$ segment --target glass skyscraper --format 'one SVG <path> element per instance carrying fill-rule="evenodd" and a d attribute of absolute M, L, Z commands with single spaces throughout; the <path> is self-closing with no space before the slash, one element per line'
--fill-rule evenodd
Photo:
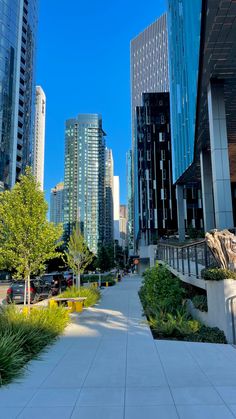
<path fill-rule="evenodd" d="M 173 174 L 173 181 L 176 182 L 185 171 L 193 163 L 194 153 L 195 130 L 196 118 L 198 76 L 200 39 L 201 21 L 201 14 L 202 0 L 197 0 L 191 1 L 187 0 L 168 0 L 168 22 L 169 66 L 171 112 L 172 146 Z"/>
<path fill-rule="evenodd" d="M 0 0 L 0 15 L 1 19 L 0 32 L 0 190 L 11 188 L 25 167 L 32 164 L 33 130 L 34 94 L 35 47 L 38 15 L 38 0 Z"/>
<path fill-rule="evenodd" d="M 102 119 L 101 115 L 95 114 L 80 114 L 77 118 L 66 121 L 65 144 L 65 167 L 64 190 L 64 222 L 65 238 L 68 238 L 77 221 L 79 223 L 80 229 L 90 250 L 96 254 L 98 250 L 98 245 L 104 241 L 105 217 L 105 136 L 102 126 Z"/>

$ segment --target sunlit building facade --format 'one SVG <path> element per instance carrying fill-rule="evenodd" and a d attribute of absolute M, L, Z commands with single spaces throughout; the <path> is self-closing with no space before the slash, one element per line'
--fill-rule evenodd
<path fill-rule="evenodd" d="M 44 188 L 44 167 L 45 145 L 45 132 L 46 110 L 46 97 L 44 92 L 41 86 L 36 86 L 35 111 L 34 137 L 33 158 L 33 172 L 36 180 L 40 185 L 41 190 L 45 189 Z"/>
<path fill-rule="evenodd" d="M 114 236 L 113 213 L 114 215 L 113 202 L 113 190 L 114 164 L 112 150 L 107 148 L 106 147 L 105 154 L 105 223 L 104 244 L 113 244 Z"/>

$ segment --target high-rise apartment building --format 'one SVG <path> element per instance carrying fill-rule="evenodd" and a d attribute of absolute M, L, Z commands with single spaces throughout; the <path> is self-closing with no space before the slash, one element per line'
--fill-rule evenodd
<path fill-rule="evenodd" d="M 35 50 L 38 13 L 38 0 L 12 0 L 10 1 L 0 0 L 0 14 L 1 18 L 0 33 L 1 46 L 0 51 L 0 189 L 7 189 L 12 187 L 15 183 L 19 176 L 27 165 L 32 165 L 33 140 L 34 86 Z"/>
<path fill-rule="evenodd" d="M 105 154 L 105 226 L 104 241 L 107 245 L 113 243 L 114 237 L 113 212 L 114 214 L 113 207 L 113 184 L 114 170 L 114 166 L 112 150 L 107 148 L 106 147 Z"/>
<path fill-rule="evenodd" d="M 51 189 L 50 206 L 50 221 L 55 223 L 56 224 L 63 223 L 64 202 L 64 182 L 60 182 L 62 183 L 58 183 L 55 187 Z"/>
<path fill-rule="evenodd" d="M 177 228 L 176 203 L 175 192 L 172 181 L 171 144 L 170 115 L 169 93 L 143 93 L 143 105 L 136 108 L 136 125 L 138 152 L 138 176 L 139 198 L 139 233 L 137 239 L 138 243 L 138 247 L 143 246 L 155 245 L 160 238 L 164 235 L 174 233 Z"/>
<path fill-rule="evenodd" d="M 138 210 L 139 206 L 138 187 L 137 178 L 138 180 L 138 157 L 137 153 L 138 149 L 136 140 L 135 127 L 135 114 L 137 106 L 142 106 L 142 93 L 159 92 L 169 92 L 168 65 L 167 27 L 167 19 L 166 14 L 164 14 L 135 38 L 131 42 L 131 90 L 132 124 L 132 146 L 133 160 L 132 164 L 133 176 L 133 202 L 134 224 L 133 228 L 134 234 L 134 242 L 135 244 L 139 230 L 139 217 Z"/>
<path fill-rule="evenodd" d="M 35 113 L 34 136 L 34 141 L 33 164 L 33 171 L 34 175 L 42 190 L 44 189 L 44 165 L 45 143 L 45 130 L 46 108 L 46 97 L 44 92 L 41 86 L 36 86 L 36 94 Z"/>
<path fill-rule="evenodd" d="M 128 201 L 127 210 L 127 218 L 128 216 L 127 225 L 127 234 L 128 246 L 129 254 L 132 255 L 134 251 L 134 239 L 133 226 L 134 228 L 133 221 L 133 212 L 134 208 L 133 203 L 133 195 L 132 166 L 132 150 L 129 150 L 126 155 L 126 168 L 127 174 L 126 172 L 127 180 L 127 203 Z"/>
<path fill-rule="evenodd" d="M 120 244 L 124 250 L 125 249 L 126 249 L 128 245 L 127 226 L 128 228 L 128 209 L 127 205 L 122 205 L 124 204 L 120 205 Z"/>
<path fill-rule="evenodd" d="M 64 229 L 65 237 L 68 238 L 71 233 L 74 226 L 78 223 L 88 246 L 91 251 L 97 254 L 99 244 L 104 242 L 105 220 L 105 136 L 102 126 L 102 119 L 101 115 L 95 114 L 80 114 L 77 118 L 71 119 L 66 121 L 65 143 L 65 171 L 64 186 L 65 190 L 64 219 Z"/>
<path fill-rule="evenodd" d="M 114 176 L 113 179 L 113 204 L 114 212 L 113 216 L 114 222 L 114 240 L 120 242 L 120 181 L 119 176 Z"/>
<path fill-rule="evenodd" d="M 177 183 L 178 211 L 179 221 L 183 219 L 183 203 L 184 186 L 190 182 L 198 182 L 201 188 L 203 209 L 204 229 L 208 231 L 214 228 L 221 229 L 234 227 L 236 220 L 236 172 L 235 167 L 236 145 L 236 79 L 235 75 L 236 61 L 236 10 L 234 1 L 208 0 L 196 0 L 192 3 L 187 0 L 168 0 L 168 37 L 170 56 L 169 64 L 170 68 L 171 119 L 173 135 L 173 159 L 174 179 Z M 184 225 L 180 224 L 179 232 L 182 239 L 185 233 Z"/>

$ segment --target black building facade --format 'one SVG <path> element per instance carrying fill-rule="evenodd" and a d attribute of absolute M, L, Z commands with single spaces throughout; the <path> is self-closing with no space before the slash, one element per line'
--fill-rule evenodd
<path fill-rule="evenodd" d="M 138 179 L 139 201 L 139 223 L 138 246 L 143 246 L 155 244 L 164 235 L 174 233 L 177 229 L 176 201 L 175 190 L 172 180 L 171 143 L 170 120 L 170 110 L 169 93 L 144 93 L 142 97 L 143 101 L 143 106 L 136 107 L 136 134 L 138 153 Z"/>

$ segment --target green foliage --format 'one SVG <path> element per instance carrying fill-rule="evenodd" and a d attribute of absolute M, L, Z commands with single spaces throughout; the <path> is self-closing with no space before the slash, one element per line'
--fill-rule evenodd
<path fill-rule="evenodd" d="M 96 267 L 102 271 L 103 272 L 104 272 L 108 271 L 114 267 L 114 248 L 113 244 L 109 245 L 103 245 L 99 246 L 96 264 Z"/>
<path fill-rule="evenodd" d="M 66 258 L 65 260 L 67 265 L 72 269 L 75 274 L 82 274 L 85 270 L 87 266 L 91 263 L 95 256 L 89 250 L 87 245 L 84 240 L 84 238 L 79 229 L 77 225 L 73 230 L 68 243 L 68 247 L 65 253 Z"/>
<path fill-rule="evenodd" d="M 181 313 L 177 312 L 175 315 L 168 313 L 158 313 L 155 318 L 150 318 L 150 324 L 155 334 L 160 338 L 177 338 L 182 340 L 189 335 L 190 335 L 199 331 L 202 325 L 196 320 L 191 319 L 186 313 Z"/>
<path fill-rule="evenodd" d="M 90 288 L 80 287 L 80 290 L 76 287 L 71 287 L 66 290 L 66 291 L 59 295 L 59 297 L 66 297 L 70 298 L 83 297 L 87 297 L 87 298 L 84 303 L 85 307 L 87 307 L 95 305 L 99 300 L 101 295 L 99 290 L 94 288 Z"/>
<path fill-rule="evenodd" d="M 52 343 L 55 339 L 65 328 L 69 321 L 69 316 L 68 311 L 60 307 L 49 309 L 45 308 L 41 310 L 33 308 L 27 316 L 20 311 L 13 305 L 0 310 L 0 385 L 7 383 L 22 373 L 23 368 L 28 361 L 36 357 L 47 345 Z"/>
<path fill-rule="evenodd" d="M 26 175 L 20 177 L 20 182 L 15 185 L 11 191 L 6 191 L 0 194 L 0 265 L 2 269 L 9 269 L 14 270 L 16 278 L 27 278 L 33 274 L 37 274 L 44 271 L 46 261 L 52 259 L 56 256 L 56 248 L 60 245 L 59 240 L 62 234 L 62 226 L 57 226 L 47 221 L 47 204 L 42 191 L 40 191 L 39 186 L 36 182 L 30 168 L 26 168 Z"/>
<path fill-rule="evenodd" d="M 140 296 L 145 312 L 149 315 L 154 315 L 159 312 L 167 313 L 175 313 L 179 310 L 182 305 L 182 302 L 185 295 L 185 291 L 182 287 L 179 279 L 175 278 L 165 266 L 161 265 L 157 265 L 153 268 L 149 269 L 145 271 L 144 276 L 144 280 L 142 286 L 140 290 Z"/>
<path fill-rule="evenodd" d="M 226 279 L 236 279 L 236 272 L 231 271 L 227 269 L 219 268 L 209 268 L 207 269 L 203 269 L 201 272 L 201 277 L 206 280 L 217 281 L 223 280 Z"/>
<path fill-rule="evenodd" d="M 226 344 L 227 342 L 226 338 L 223 331 L 216 327 L 211 328 L 204 325 L 201 325 L 201 326 L 200 330 L 196 333 L 190 334 L 186 340 L 194 342 L 202 342 L 215 343 L 219 343 Z"/>
<path fill-rule="evenodd" d="M 192 302 L 195 308 L 203 312 L 207 312 L 208 311 L 207 296 L 205 295 L 197 295 L 192 298 Z"/>
<path fill-rule="evenodd" d="M 185 301 L 186 293 L 181 282 L 171 274 L 165 266 L 161 265 L 156 265 L 156 267 L 149 269 L 145 272 L 143 284 L 140 290 L 140 297 L 151 328 L 155 337 L 160 339 L 174 339 L 201 342 L 227 343 L 223 332 L 216 328 L 212 328 L 204 326 L 198 321 L 193 319 L 187 312 Z M 194 297 L 196 302 L 202 307 L 206 306 L 205 296 L 197 296 L 198 298 Z"/>

